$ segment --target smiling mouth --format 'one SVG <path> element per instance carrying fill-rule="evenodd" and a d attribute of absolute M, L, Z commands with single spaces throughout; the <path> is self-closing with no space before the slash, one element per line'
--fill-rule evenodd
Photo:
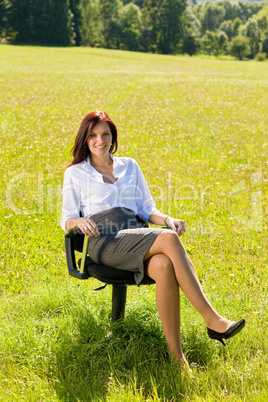
<path fill-rule="evenodd" d="M 106 145 L 99 147 L 95 147 L 98 149 L 103 149 L 105 146 Z"/>

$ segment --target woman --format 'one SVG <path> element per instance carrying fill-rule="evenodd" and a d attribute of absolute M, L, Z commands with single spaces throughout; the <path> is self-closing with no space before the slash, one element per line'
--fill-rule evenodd
<path fill-rule="evenodd" d="M 63 190 L 62 228 L 67 231 L 78 226 L 84 234 L 91 237 L 89 243 L 89 254 L 95 262 L 121 269 L 134 271 L 136 283 L 140 283 L 145 273 L 156 282 L 156 302 L 171 355 L 178 363 L 188 365 L 181 347 L 180 334 L 180 301 L 179 288 L 205 320 L 209 337 L 220 341 L 224 344 L 223 339 L 228 339 L 241 331 L 246 321 L 232 322 L 219 315 L 205 297 L 193 265 L 179 238 L 186 230 L 184 221 L 165 215 L 158 211 L 151 196 L 145 179 L 137 163 L 132 158 L 113 157 L 117 149 L 117 130 L 115 125 L 105 112 L 97 111 L 88 114 L 83 120 L 78 131 L 73 149 L 73 160 L 66 169 Z M 149 223 L 166 226 L 171 229 L 144 228 L 136 216 Z"/>

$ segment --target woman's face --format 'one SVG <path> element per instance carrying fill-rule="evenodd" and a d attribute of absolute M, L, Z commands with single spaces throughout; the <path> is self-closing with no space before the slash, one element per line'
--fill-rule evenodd
<path fill-rule="evenodd" d="M 109 125 L 106 121 L 101 121 L 103 122 L 98 123 L 90 133 L 87 142 L 91 155 L 93 154 L 97 156 L 102 156 L 109 152 L 111 145 L 112 140 L 112 136 Z"/>

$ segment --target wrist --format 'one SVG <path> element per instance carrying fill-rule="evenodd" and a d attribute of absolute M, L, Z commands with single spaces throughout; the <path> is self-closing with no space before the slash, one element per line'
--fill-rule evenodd
<path fill-rule="evenodd" d="M 168 216 L 166 216 L 164 220 L 164 225 L 168 227 L 169 226 L 167 222 L 170 217 Z"/>

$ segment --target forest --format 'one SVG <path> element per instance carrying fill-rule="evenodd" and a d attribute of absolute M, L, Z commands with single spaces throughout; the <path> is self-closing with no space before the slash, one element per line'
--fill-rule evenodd
<path fill-rule="evenodd" d="M 256 2 L 223 0 L 202 2 L 181 0 L 36 0 L 0 0 L 0 42 L 39 45 L 66 46 L 86 46 L 165 54 L 187 54 L 191 56 L 196 54 L 221 55 L 230 55 L 241 59 L 246 58 L 264 60 L 268 57 L 268 0 Z"/>

